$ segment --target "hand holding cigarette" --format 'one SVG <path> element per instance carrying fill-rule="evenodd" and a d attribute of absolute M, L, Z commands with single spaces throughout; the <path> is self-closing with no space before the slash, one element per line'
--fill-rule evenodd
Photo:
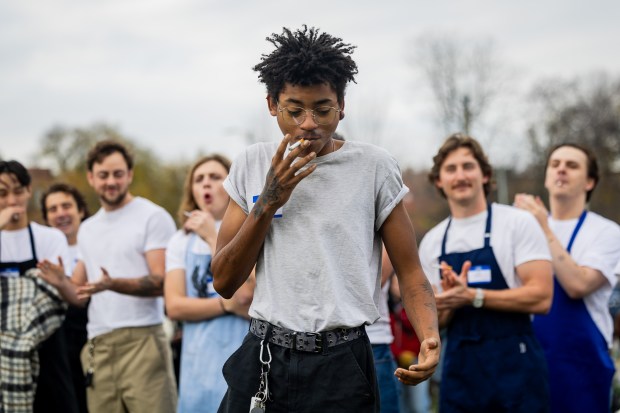
<path fill-rule="evenodd" d="M 291 151 L 292 151 L 301 145 L 304 141 L 303 137 L 302 139 L 293 144 L 289 146 L 288 150 Z"/>

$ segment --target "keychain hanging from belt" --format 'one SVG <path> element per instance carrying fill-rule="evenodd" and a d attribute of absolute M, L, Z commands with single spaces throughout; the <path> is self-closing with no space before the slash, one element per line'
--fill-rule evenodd
<path fill-rule="evenodd" d="M 88 344 L 88 367 L 87 371 L 85 375 L 85 387 L 94 387 L 93 383 L 94 371 L 94 360 L 95 342 L 95 338 L 89 340 L 87 346 Z"/>
<path fill-rule="evenodd" d="M 272 360 L 271 352 L 269 346 L 269 341 L 265 342 L 269 335 L 266 335 L 265 339 L 261 340 L 260 347 L 259 360 L 261 364 L 261 369 L 259 390 L 251 400 L 249 413 L 265 413 L 266 409 L 265 405 L 268 399 L 270 399 L 268 380 L 268 374 L 270 370 L 270 364 Z M 268 359 L 264 360 L 264 350 L 265 346 L 267 350 Z"/>

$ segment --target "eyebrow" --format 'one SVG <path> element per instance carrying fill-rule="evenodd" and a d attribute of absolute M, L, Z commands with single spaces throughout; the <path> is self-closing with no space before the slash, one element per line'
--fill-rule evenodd
<path fill-rule="evenodd" d="M 327 104 L 331 104 L 333 103 L 331 99 L 327 98 L 313 102 L 312 105 L 314 106 Z M 304 104 L 302 101 L 292 98 L 288 98 L 283 102 L 296 104 L 304 106 L 302 105 Z"/>

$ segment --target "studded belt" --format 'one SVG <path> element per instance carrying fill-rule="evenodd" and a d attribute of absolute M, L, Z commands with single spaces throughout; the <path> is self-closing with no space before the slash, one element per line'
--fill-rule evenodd
<path fill-rule="evenodd" d="M 263 340 L 268 334 L 268 342 L 273 344 L 303 352 L 321 353 L 325 347 L 331 347 L 355 340 L 366 335 L 365 330 L 363 326 L 350 328 L 340 328 L 328 331 L 315 333 L 303 332 L 298 332 L 271 324 L 263 320 L 251 319 L 250 332 Z"/>

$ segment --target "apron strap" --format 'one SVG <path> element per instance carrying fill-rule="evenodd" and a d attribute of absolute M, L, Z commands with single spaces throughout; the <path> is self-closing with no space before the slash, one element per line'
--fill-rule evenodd
<path fill-rule="evenodd" d="M 571 236 L 569 243 L 567 247 L 567 252 L 570 254 L 571 249 L 575 239 L 582 225 L 585 220 L 587 214 L 587 210 L 584 210 L 581 214 L 575 227 Z"/>

